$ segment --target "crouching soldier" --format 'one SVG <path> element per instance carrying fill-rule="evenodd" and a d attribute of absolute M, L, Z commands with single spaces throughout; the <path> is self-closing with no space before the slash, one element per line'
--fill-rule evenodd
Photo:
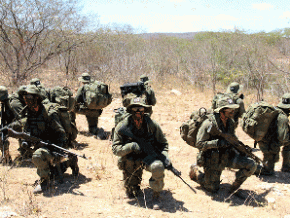
<path fill-rule="evenodd" d="M 150 111 L 151 107 L 145 103 L 145 100 L 137 97 L 132 99 L 130 104 L 127 107 L 127 111 L 130 115 L 125 117 L 115 128 L 112 146 L 112 150 L 114 154 L 120 157 L 118 165 L 123 172 L 124 185 L 126 190 L 126 193 L 129 198 L 133 198 L 140 194 L 140 186 L 142 178 L 143 169 L 153 173 L 148 183 L 153 191 L 153 209 L 159 209 L 161 205 L 160 198 L 160 193 L 164 186 L 164 176 L 165 164 L 171 163 L 168 157 L 168 151 L 169 145 L 159 125 L 148 116 L 147 112 Z M 166 159 L 165 163 L 159 160 L 160 155 Z M 147 142 L 147 151 L 142 142 L 142 140 Z"/>
<path fill-rule="evenodd" d="M 65 131 L 60 123 L 59 117 L 56 113 L 48 115 L 48 113 L 45 107 L 42 103 L 42 99 L 41 90 L 37 87 L 29 84 L 23 93 L 23 98 L 26 105 L 24 117 L 19 121 L 11 123 L 9 126 L 15 130 L 20 131 L 22 130 L 28 133 L 32 136 L 39 138 L 45 142 L 53 143 L 61 147 L 66 147 L 66 135 Z M 37 173 L 40 177 L 39 184 L 33 191 L 35 193 L 39 193 L 47 190 L 50 186 L 51 179 L 55 177 L 57 171 L 59 177 L 69 167 L 71 167 L 74 176 L 78 176 L 79 170 L 76 157 L 66 158 L 64 159 L 56 154 L 51 147 L 40 147 L 36 144 L 33 144 L 29 142 L 23 142 L 22 145 L 27 147 L 28 150 L 32 145 L 35 148 L 32 156 L 32 161 L 37 169 Z"/>
<path fill-rule="evenodd" d="M 218 192 L 221 180 L 221 173 L 226 167 L 240 170 L 236 172 L 236 178 L 229 191 L 230 194 L 234 193 L 241 186 L 243 182 L 255 172 L 257 165 L 253 159 L 243 154 L 237 150 L 224 138 L 220 135 L 228 135 L 235 138 L 235 125 L 233 119 L 234 111 L 238 106 L 232 99 L 225 97 L 218 100 L 218 106 L 214 111 L 213 115 L 202 123 L 197 133 L 196 142 L 196 146 L 200 151 L 197 160 L 197 165 L 191 165 L 189 174 L 190 178 L 198 183 L 206 190 L 212 193 Z M 222 134 L 211 133 L 211 130 L 213 126 L 219 130 Z M 203 167 L 204 173 L 200 173 L 198 166 Z"/>

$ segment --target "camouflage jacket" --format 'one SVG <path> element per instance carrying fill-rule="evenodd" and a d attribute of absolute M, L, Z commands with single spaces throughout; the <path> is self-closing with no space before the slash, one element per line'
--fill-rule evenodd
<path fill-rule="evenodd" d="M 124 154 L 123 150 L 126 145 L 130 143 L 134 142 L 134 140 L 120 133 L 120 128 L 125 126 L 137 137 L 139 137 L 153 142 L 153 145 L 155 149 L 156 147 L 155 151 L 161 153 L 166 156 L 168 155 L 169 146 L 166 138 L 162 131 L 160 126 L 148 116 L 145 115 L 144 119 L 143 124 L 140 130 L 137 129 L 134 125 L 133 120 L 131 115 L 130 115 L 120 122 L 116 127 L 114 132 L 114 136 L 112 146 L 112 150 L 114 154 L 121 157 L 126 155 L 128 154 Z M 129 155 L 133 155 L 138 158 L 139 157 L 141 158 L 147 156 L 144 154 L 134 154 L 130 153 Z"/>
<path fill-rule="evenodd" d="M 22 130 L 25 132 L 29 133 L 33 136 L 37 137 L 45 141 L 49 142 L 54 143 L 60 146 L 65 146 L 67 140 L 65 131 L 60 122 L 59 117 L 56 113 L 52 113 L 49 117 L 47 109 L 42 105 L 44 104 L 40 104 L 39 110 L 35 113 L 31 111 L 27 108 L 25 108 L 25 114 L 24 116 L 20 121 L 16 121 L 10 124 L 10 127 L 16 130 L 16 131 L 20 131 Z"/>
<path fill-rule="evenodd" d="M 145 92 L 148 105 L 152 105 L 152 106 L 156 105 L 157 101 L 156 99 L 154 90 L 151 87 L 151 86 L 146 83 L 144 84 L 146 89 L 146 91 Z"/>

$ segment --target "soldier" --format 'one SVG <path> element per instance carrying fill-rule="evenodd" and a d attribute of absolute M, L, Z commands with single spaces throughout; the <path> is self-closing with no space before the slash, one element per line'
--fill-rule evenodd
<path fill-rule="evenodd" d="M 76 95 L 76 101 L 77 103 L 75 108 L 74 111 L 76 113 L 84 114 L 86 117 L 88 123 L 89 131 L 92 135 L 94 135 L 100 139 L 106 139 L 106 137 L 102 134 L 100 133 L 104 131 L 99 131 L 98 125 L 98 121 L 99 117 L 102 113 L 103 109 L 90 109 L 86 107 L 85 102 L 85 90 L 87 85 L 93 82 L 91 79 L 91 76 L 87 73 L 83 73 L 81 77 L 79 77 L 79 81 L 82 82 L 83 86 L 78 89 Z"/>
<path fill-rule="evenodd" d="M 235 112 L 233 118 L 235 122 L 235 128 L 237 128 L 238 124 L 238 119 L 242 117 L 243 113 L 245 113 L 245 108 L 243 100 L 244 99 L 244 95 L 240 93 L 242 89 L 242 86 L 238 84 L 240 83 L 234 82 L 228 86 L 226 93 L 230 94 L 231 98 L 233 98 L 234 102 L 239 105 L 239 108 L 235 110 Z"/>
<path fill-rule="evenodd" d="M 259 166 L 255 174 L 266 175 L 273 175 L 274 171 L 275 163 L 278 162 L 279 158 L 280 147 L 284 146 L 282 152 L 283 162 L 281 172 L 290 172 L 290 153 L 289 124 L 288 118 L 290 111 L 290 93 L 287 93 L 282 96 L 281 102 L 276 106 L 280 109 L 277 118 L 273 120 L 267 133 L 263 139 L 258 142 L 258 144 L 263 154 L 263 159 L 265 164 L 263 167 Z"/>
<path fill-rule="evenodd" d="M 149 84 L 150 80 L 149 80 L 148 76 L 147 76 L 144 74 L 140 76 L 140 81 L 143 82 L 146 90 L 145 95 L 146 93 L 146 97 L 147 103 L 148 105 L 152 105 L 152 106 L 156 105 L 157 100 L 156 99 L 154 90 L 153 90 Z"/>
<path fill-rule="evenodd" d="M 164 186 L 164 169 L 165 171 L 164 163 L 158 159 L 156 155 L 152 154 L 148 155 L 141 149 L 141 145 L 139 144 L 132 138 L 123 133 L 124 129 L 132 133 L 136 137 L 152 142 L 156 152 L 165 156 L 169 164 L 168 153 L 169 145 L 159 125 L 146 114 L 151 107 L 145 103 L 144 99 L 138 97 L 131 100 L 131 102 L 127 107 L 127 112 L 131 114 L 125 117 L 116 127 L 114 134 L 112 145 L 112 150 L 114 154 L 120 157 L 118 164 L 119 169 L 123 171 L 124 184 L 126 191 L 126 195 L 130 198 L 137 197 L 140 193 L 140 186 L 142 178 L 142 173 L 144 169 L 152 173 L 152 176 L 149 181 L 149 185 L 153 190 L 153 209 L 159 209 L 161 205 L 159 196 Z"/>
<path fill-rule="evenodd" d="M 13 110 L 10 105 L 9 99 L 8 92 L 7 88 L 3 86 L 0 86 L 0 92 L 1 112 L 1 128 L 2 128 L 11 123 L 16 117 L 16 116 Z M 0 148 L 2 152 L 2 155 L 0 161 L 3 164 L 10 164 L 12 163 L 12 159 L 10 154 L 9 153 L 9 142 L 3 134 L 2 132 L 1 135 L 1 142 Z"/>
<path fill-rule="evenodd" d="M 26 105 L 25 112 L 25 117 L 20 120 L 20 122 L 14 122 L 9 125 L 12 128 L 18 131 L 22 131 L 27 132 L 32 136 L 38 137 L 44 141 L 49 142 L 56 144 L 61 147 L 64 147 L 66 144 L 66 134 L 60 122 L 59 118 L 57 114 L 52 114 L 48 117 L 48 113 L 42 102 L 42 97 L 41 90 L 37 87 L 33 85 L 28 85 L 26 90 L 23 93 L 23 97 Z M 77 158 L 75 157 L 63 160 L 60 164 L 61 158 L 51 151 L 51 149 L 47 147 L 43 147 L 37 148 L 37 145 L 34 145 L 36 148 L 32 156 L 32 161 L 37 168 L 37 173 L 40 177 L 39 185 L 34 189 L 33 193 L 39 193 L 47 190 L 50 186 L 50 181 L 55 175 L 52 173 L 55 172 L 61 173 L 55 169 L 57 166 L 64 171 L 69 167 L 71 167 L 74 176 L 78 176 L 79 169 L 77 163 Z M 23 143 L 26 147 L 31 148 L 29 147 L 33 145 L 29 142 Z"/>
<path fill-rule="evenodd" d="M 228 141 L 221 137 L 211 133 L 212 126 L 216 127 L 224 133 L 236 138 L 235 133 L 234 122 L 232 119 L 235 110 L 239 106 L 231 99 L 227 97 L 219 99 L 218 103 L 218 108 L 214 110 L 213 115 L 202 123 L 197 133 L 196 142 L 196 146 L 200 151 L 197 158 L 197 165 L 191 165 L 189 174 L 190 178 L 198 183 L 206 190 L 212 193 L 218 192 L 221 180 L 220 177 L 223 170 L 227 167 L 240 170 L 236 172 L 236 179 L 230 188 L 229 193 L 233 193 L 238 190 L 242 183 L 255 172 L 257 166 L 254 160 L 242 154 L 235 149 L 233 147 Z M 198 170 L 198 166 L 203 167 L 204 173 L 202 173 Z"/>
<path fill-rule="evenodd" d="M 23 95 L 23 91 L 25 91 L 27 87 L 26 85 L 22 85 L 24 86 L 20 86 L 17 91 L 10 96 L 10 104 L 11 106 L 18 115 L 21 116 L 21 113 L 25 106 L 25 102 L 22 93 Z"/>

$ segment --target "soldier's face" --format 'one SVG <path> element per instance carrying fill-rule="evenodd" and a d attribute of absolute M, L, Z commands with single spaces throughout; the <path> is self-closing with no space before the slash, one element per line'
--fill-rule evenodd
<path fill-rule="evenodd" d="M 38 97 L 39 96 L 30 94 L 27 94 L 23 95 L 24 100 L 26 105 L 28 106 L 30 110 L 36 110 L 36 109 L 38 105 Z"/>
<path fill-rule="evenodd" d="M 132 107 L 131 110 L 132 110 L 133 118 L 136 119 L 142 119 L 144 115 L 145 108 L 143 107 Z"/>
<path fill-rule="evenodd" d="M 225 118 L 228 119 L 229 118 L 233 118 L 234 116 L 234 109 L 226 108 L 228 109 L 225 109 L 223 113 Z"/>

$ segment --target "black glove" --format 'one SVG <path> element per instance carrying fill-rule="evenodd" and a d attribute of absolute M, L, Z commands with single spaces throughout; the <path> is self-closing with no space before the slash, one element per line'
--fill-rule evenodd
<path fill-rule="evenodd" d="M 224 139 L 220 139 L 218 142 L 218 147 L 221 148 L 226 148 L 230 146 L 230 144 Z"/>

